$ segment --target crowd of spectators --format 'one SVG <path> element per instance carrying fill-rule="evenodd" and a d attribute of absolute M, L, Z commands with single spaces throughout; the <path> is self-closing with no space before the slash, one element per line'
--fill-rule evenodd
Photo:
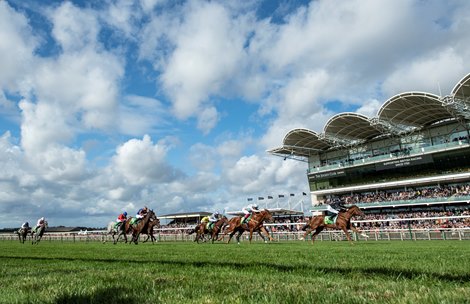
<path fill-rule="evenodd" d="M 347 204 L 379 203 L 383 202 L 400 201 L 416 200 L 438 198 L 444 198 L 466 196 L 470 196 L 470 184 L 463 184 L 461 185 L 446 185 L 416 189 L 410 189 L 398 191 L 383 191 L 360 193 L 356 193 L 349 195 L 344 195 L 336 197 L 330 196 L 321 201 L 320 204 L 331 204 L 334 200 L 338 199 Z"/>
<path fill-rule="evenodd" d="M 392 213 L 368 213 L 361 217 L 355 217 L 354 220 L 366 222 L 358 222 L 354 224 L 361 229 L 367 230 L 374 229 L 422 229 L 457 228 L 466 228 L 470 227 L 470 217 L 463 217 L 459 218 L 459 216 L 470 216 L 470 208 L 464 209 L 456 209 L 444 211 L 440 211 L 436 210 Z M 275 233 L 280 232 L 297 232 L 302 231 L 302 228 L 309 219 L 309 216 L 294 216 L 290 217 L 276 217 L 272 223 L 267 226 L 270 231 Z M 166 234 L 184 234 L 188 232 L 190 228 L 194 227 L 194 224 L 189 224 L 180 223 L 160 226 L 164 230 Z"/>

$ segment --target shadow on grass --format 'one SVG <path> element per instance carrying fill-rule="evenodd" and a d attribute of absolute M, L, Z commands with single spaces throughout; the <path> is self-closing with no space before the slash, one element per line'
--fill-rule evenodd
<path fill-rule="evenodd" d="M 441 281 L 452 282 L 466 283 L 470 281 L 470 273 L 460 274 L 442 273 L 438 273 L 430 271 L 425 271 L 401 269 L 395 269 L 384 267 L 372 267 L 334 266 L 328 267 L 309 264 L 286 265 L 264 262 L 254 263 L 250 263 L 219 261 L 182 261 L 140 259 L 136 260 L 114 259 L 86 258 L 78 258 L 65 257 L 61 258 L 53 257 L 11 257 L 13 256 L 4 257 L 0 256 L 1 259 L 37 260 L 50 261 L 65 261 L 115 263 L 134 263 L 140 265 L 144 263 L 185 267 L 198 267 L 212 269 L 215 267 L 227 267 L 246 271 L 252 269 L 259 272 L 259 267 L 263 267 L 281 272 L 310 272 L 324 274 L 338 274 L 346 276 L 353 274 L 361 274 L 369 276 L 377 276 L 406 279 L 428 278 Z"/>
<path fill-rule="evenodd" d="M 83 295 L 63 295 L 56 299 L 55 302 L 57 304 L 89 304 L 94 303 L 98 304 L 105 303 L 120 303 L 133 304 L 142 303 L 141 299 L 136 299 L 129 296 L 133 292 L 125 288 L 109 288 L 105 289 L 99 289 L 91 294 Z"/>

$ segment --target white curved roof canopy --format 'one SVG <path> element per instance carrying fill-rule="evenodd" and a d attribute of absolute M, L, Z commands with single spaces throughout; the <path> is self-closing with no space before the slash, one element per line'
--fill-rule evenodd
<path fill-rule="evenodd" d="M 441 101 L 439 96 L 433 94 L 420 92 L 409 92 L 405 93 L 399 94 L 386 101 L 379 111 L 377 115 L 379 119 L 399 126 L 420 128 L 432 124 L 436 122 L 445 120 L 453 117 L 446 109 Z"/>
<path fill-rule="evenodd" d="M 450 98 L 442 98 L 434 94 L 422 92 L 407 92 L 396 95 L 387 100 L 381 107 L 376 117 L 372 118 L 356 113 L 340 113 L 335 115 L 328 120 L 323 129 L 323 133 L 319 134 L 313 131 L 301 128 L 293 129 L 286 134 L 283 141 L 284 146 L 267 151 L 273 154 L 287 155 L 304 157 L 337 147 L 339 143 L 353 143 L 370 140 L 380 135 L 386 135 L 392 132 L 410 131 L 426 127 L 435 123 L 451 119 L 462 119 L 470 120 L 470 74 L 467 74 L 453 89 Z"/>
<path fill-rule="evenodd" d="M 326 124 L 324 128 L 324 134 L 331 137 L 343 139 L 352 141 L 357 140 L 365 140 L 370 139 L 382 134 L 380 131 L 372 126 L 368 117 L 357 113 L 341 113 L 332 117 Z"/>
<path fill-rule="evenodd" d="M 276 154 L 287 155 L 291 154 L 304 157 L 308 157 L 309 155 L 317 153 L 318 151 L 325 150 L 331 147 L 331 144 L 327 141 L 321 138 L 316 132 L 307 129 L 299 128 L 290 131 L 286 134 L 284 138 L 282 147 L 269 150 L 270 153 Z"/>
<path fill-rule="evenodd" d="M 468 106 L 470 106 L 470 73 L 463 78 L 459 82 L 453 89 L 451 95 L 456 99 L 461 102 L 463 102 Z"/>

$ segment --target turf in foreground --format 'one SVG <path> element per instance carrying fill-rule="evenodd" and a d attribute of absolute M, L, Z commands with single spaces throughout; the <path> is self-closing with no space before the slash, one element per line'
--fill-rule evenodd
<path fill-rule="evenodd" d="M 44 242 L 36 246 L 5 241 L 0 243 L 0 303 L 313 303 L 468 303 L 470 296 L 470 243 L 463 241 L 380 242 L 358 242 L 354 247 L 345 242 L 318 242 L 314 246 L 306 242 L 297 242 L 243 245 L 176 243 L 168 243 L 129 245 L 125 244 L 77 243 Z"/>

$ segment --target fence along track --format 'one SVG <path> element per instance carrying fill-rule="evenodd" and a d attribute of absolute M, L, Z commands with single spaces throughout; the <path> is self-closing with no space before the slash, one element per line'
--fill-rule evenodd
<path fill-rule="evenodd" d="M 470 228 L 434 228 L 432 229 L 381 229 L 361 230 L 361 232 L 366 234 L 368 237 L 352 233 L 353 239 L 357 241 L 400 241 L 439 240 L 460 240 L 458 241 L 470 240 Z M 95 231 L 85 235 L 79 235 L 76 233 L 44 233 L 41 243 L 47 241 L 54 242 L 112 242 L 112 237 L 107 235 L 105 231 Z M 192 242 L 194 239 L 194 235 L 188 235 L 187 232 L 190 228 L 178 228 L 178 233 L 171 233 L 176 231 L 175 228 L 171 229 L 162 228 L 156 230 L 155 236 L 159 242 L 172 241 Z M 290 232 L 284 231 L 282 232 L 271 232 L 271 236 L 277 241 L 300 241 L 305 231 L 300 231 Z M 317 236 L 316 241 L 341 241 L 346 240 L 344 233 L 339 230 L 325 230 Z M 10 233 L 0 234 L 0 241 L 18 241 L 18 234 Z M 253 235 L 255 241 L 261 241 L 261 238 L 256 234 Z M 245 233 L 241 236 L 246 239 L 249 234 Z M 144 240 L 147 236 L 141 236 L 140 241 Z M 308 236 L 305 241 L 310 241 L 310 236 Z M 26 241 L 31 241 L 29 235 Z"/>

